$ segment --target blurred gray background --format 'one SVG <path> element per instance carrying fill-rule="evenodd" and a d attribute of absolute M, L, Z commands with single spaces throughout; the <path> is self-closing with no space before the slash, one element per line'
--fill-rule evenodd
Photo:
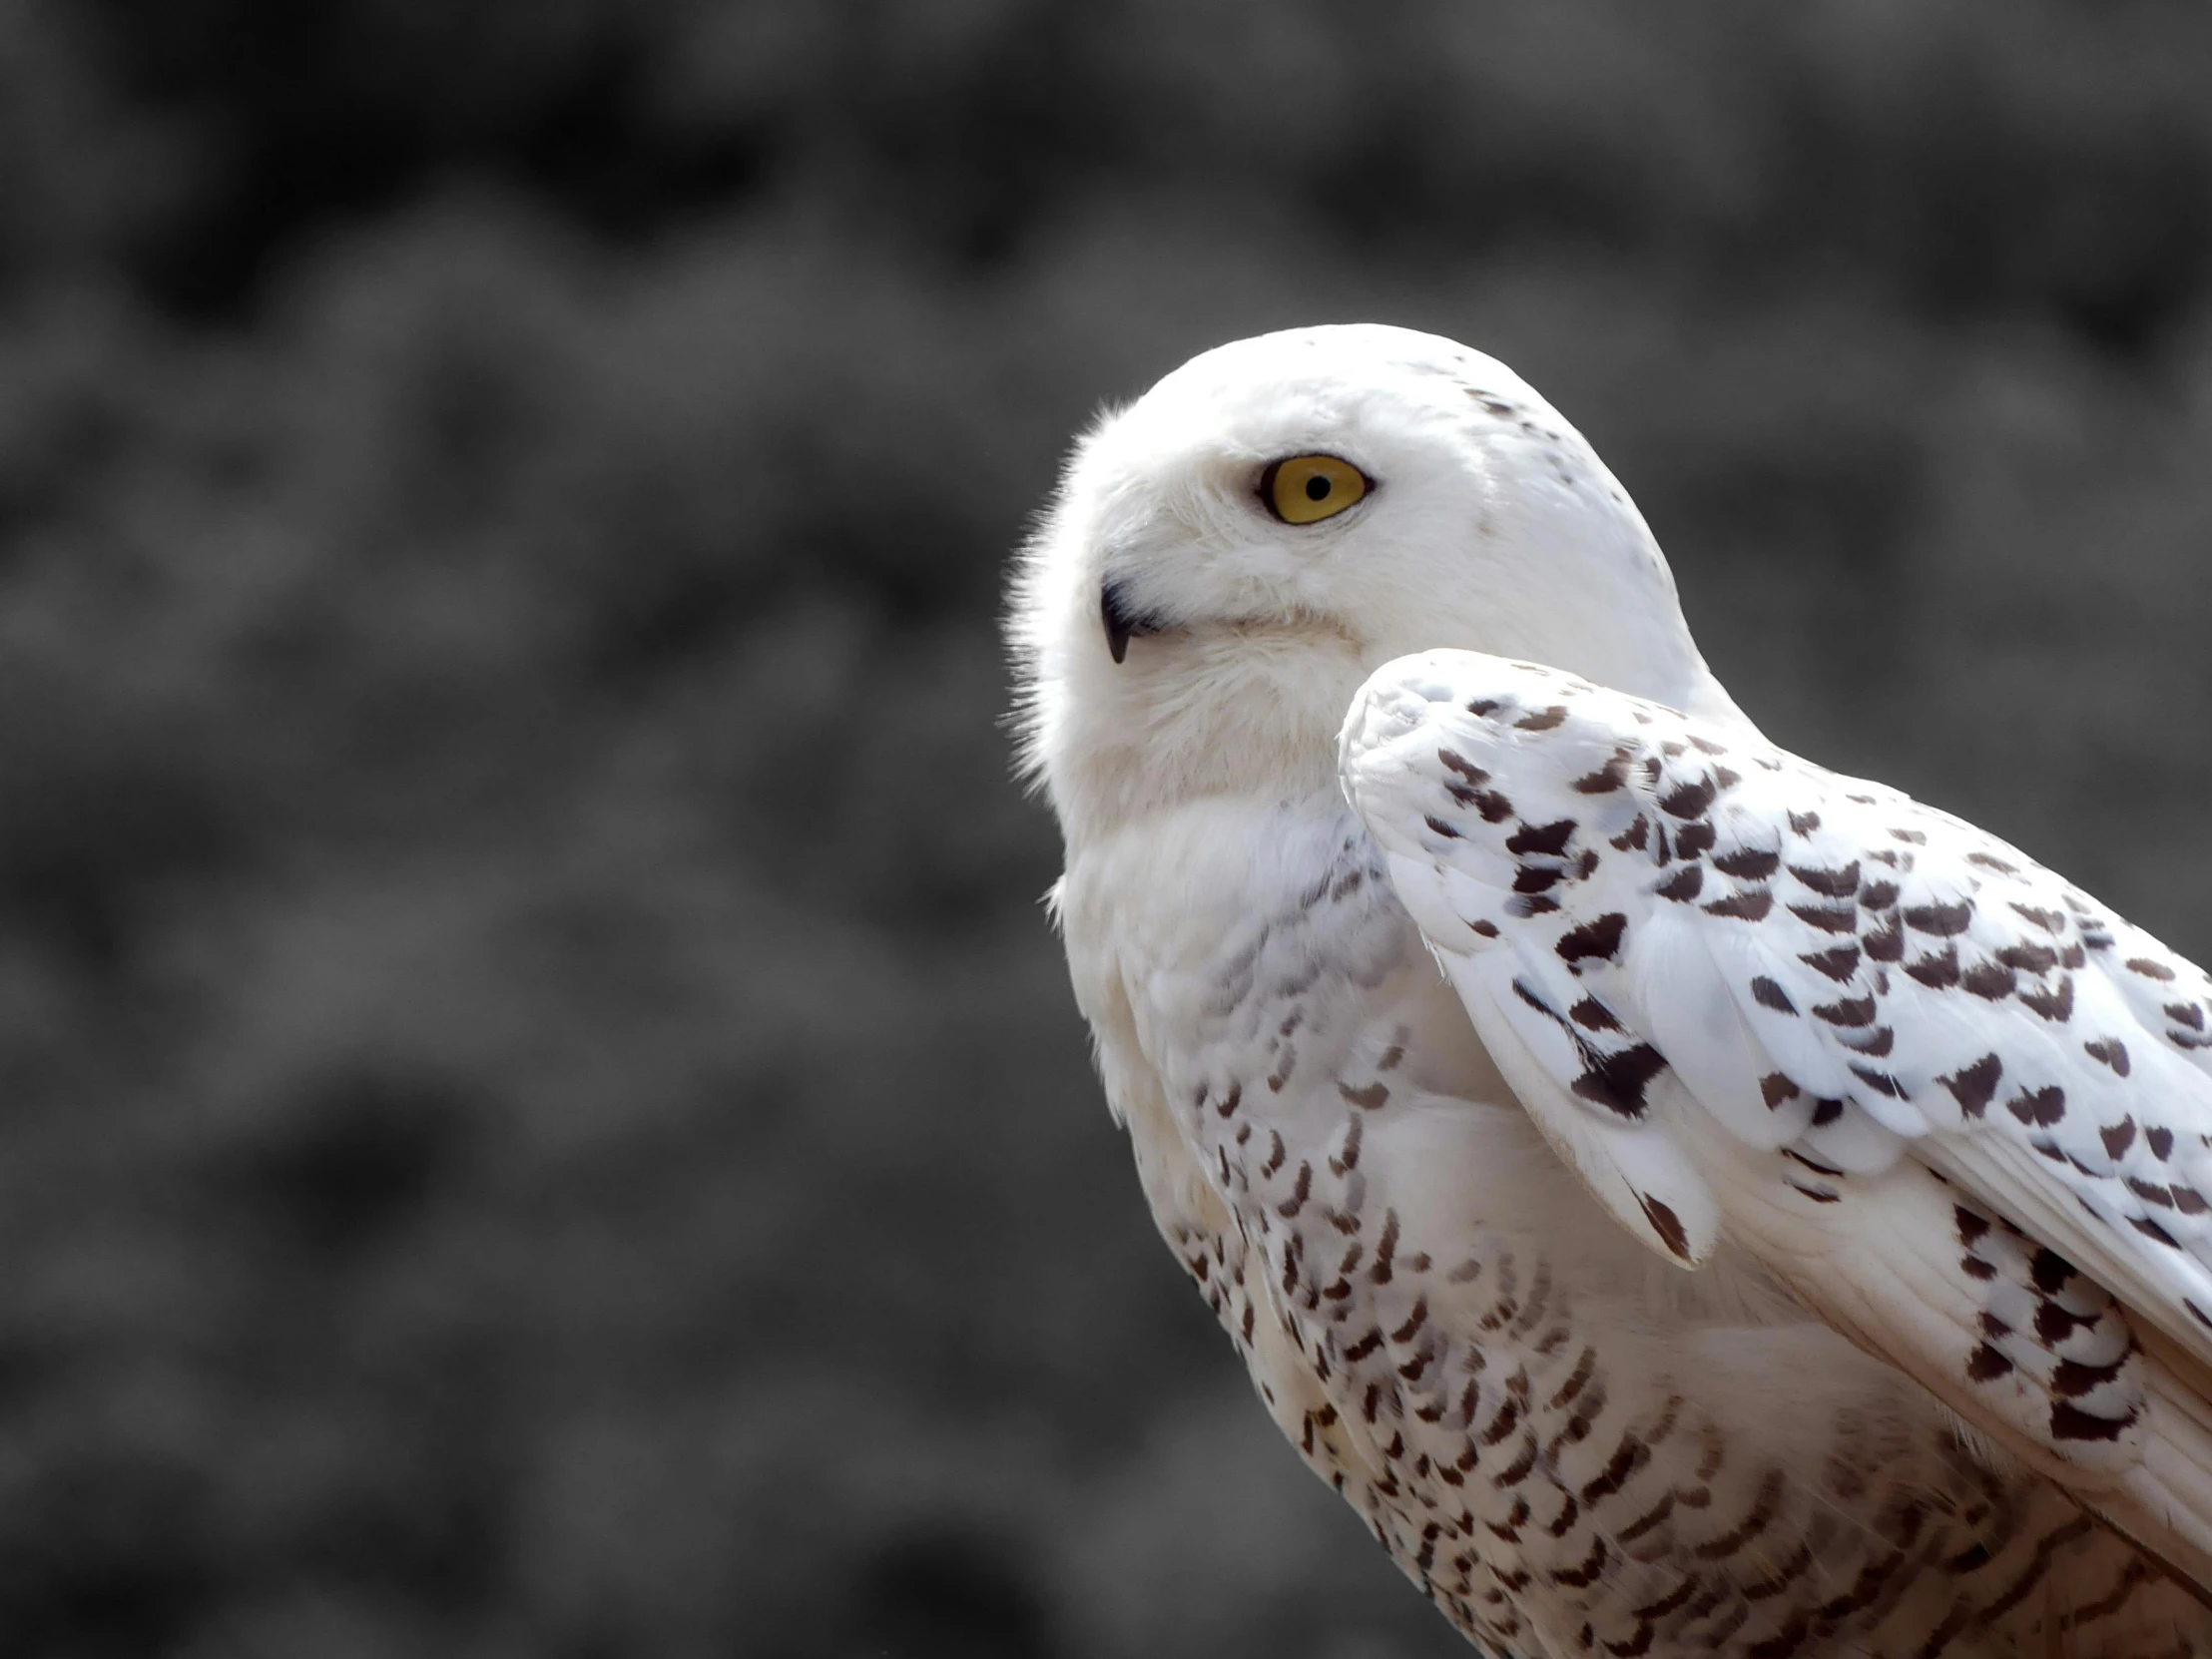
<path fill-rule="evenodd" d="M 1037 901 L 1057 867 L 1050 821 L 1009 782 L 996 611 L 1003 567 L 1073 428 L 1206 345 L 1284 324 L 1365 317 L 1442 330 L 1506 357 L 1582 425 L 1654 521 L 1713 664 L 1778 741 L 1981 820 L 2199 956 L 2212 949 L 2205 774 L 2212 757 L 2212 13 L 2197 5 L 1859 0 L 1681 5 L 1190 0 L 16 0 L 0 13 L 0 1654 L 45 1657 L 1381 1659 L 1460 1650 L 1277 1436 L 1144 1214 Z"/>

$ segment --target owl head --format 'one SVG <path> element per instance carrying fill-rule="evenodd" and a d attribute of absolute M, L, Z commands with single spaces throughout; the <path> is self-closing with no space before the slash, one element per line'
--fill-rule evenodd
<path fill-rule="evenodd" d="M 1009 630 L 1021 679 L 1024 752 L 1073 837 L 1206 793 L 1332 791 L 1334 739 L 1354 690 L 1385 660 L 1448 646 L 1544 663 L 1708 717 L 1742 721 L 1690 640 L 1669 570 L 1642 516 L 1581 435 L 1526 382 L 1498 361 L 1439 336 L 1364 323 L 1296 329 L 1234 342 L 1192 358 L 1127 407 L 1107 413 L 1075 444 L 1054 499 L 1016 566 Z"/>

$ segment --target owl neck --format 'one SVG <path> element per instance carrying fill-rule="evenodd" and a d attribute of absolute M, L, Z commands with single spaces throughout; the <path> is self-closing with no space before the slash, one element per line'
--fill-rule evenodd
<path fill-rule="evenodd" d="M 1501 646 L 1427 636 L 1381 645 L 1313 627 L 1310 621 L 1295 631 L 1197 629 L 1133 641 L 1127 667 L 1093 664 L 1038 734 L 1046 783 L 1072 848 L 1143 818 L 1203 799 L 1243 799 L 1270 808 L 1304 803 L 1333 816 L 1343 805 L 1337 774 L 1338 736 L 1355 694 L 1372 673 L 1393 658 L 1440 645 L 1482 649 L 1552 664 L 1742 733 L 1754 729 L 1703 662 L 1684 627 L 1672 647 L 1647 641 L 1631 652 L 1587 637 L 1549 651 L 1541 639 Z"/>
<path fill-rule="evenodd" d="M 1204 799 L 1245 798 L 1270 806 L 1311 800 L 1329 811 L 1342 804 L 1336 780 L 1337 734 L 1354 693 L 1376 664 L 1348 637 L 1301 632 L 1276 638 L 1259 629 L 1196 629 L 1132 641 L 1127 667 L 1084 674 L 1039 732 L 1046 784 L 1072 849 L 1154 814 Z"/>

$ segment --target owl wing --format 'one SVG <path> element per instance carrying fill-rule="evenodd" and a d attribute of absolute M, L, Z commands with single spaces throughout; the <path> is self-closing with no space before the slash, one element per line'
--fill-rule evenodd
<path fill-rule="evenodd" d="M 1621 1223 L 1667 1258 L 1695 1268 L 1723 1237 L 1749 1251 L 1845 1333 L 1915 1376 L 1974 1426 L 2051 1475 L 2200 1579 L 2212 1564 L 2212 987 L 2202 972 L 2004 843 L 1891 789 L 1834 775 L 1745 735 L 1533 665 L 1448 650 L 1401 659 L 1377 672 L 1355 701 L 1342 738 L 1342 781 L 1411 913 L 1511 1087 L 1548 1139 Z"/>

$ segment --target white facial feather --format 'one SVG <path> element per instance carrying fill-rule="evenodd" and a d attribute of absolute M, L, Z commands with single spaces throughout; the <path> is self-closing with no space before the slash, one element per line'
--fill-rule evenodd
<path fill-rule="evenodd" d="M 1439 337 L 1374 324 L 1291 330 L 1226 345 L 1195 358 L 1083 437 L 1016 577 L 1010 632 L 1021 676 L 1024 752 L 1073 835 L 1104 829 L 1150 807 L 1203 794 L 1331 790 L 1330 744 L 1353 690 L 1382 661 L 1428 647 L 1451 646 L 1549 662 L 1721 722 L 1743 719 L 1707 670 L 1683 622 L 1671 576 L 1642 517 L 1579 433 L 1521 378 L 1495 360 Z M 1280 522 L 1265 508 L 1258 485 L 1269 462 L 1318 452 L 1350 461 L 1375 482 L 1369 496 L 1338 516 L 1302 526 Z M 1108 582 L 1133 614 L 1153 625 L 1115 665 L 1100 614 Z"/>

